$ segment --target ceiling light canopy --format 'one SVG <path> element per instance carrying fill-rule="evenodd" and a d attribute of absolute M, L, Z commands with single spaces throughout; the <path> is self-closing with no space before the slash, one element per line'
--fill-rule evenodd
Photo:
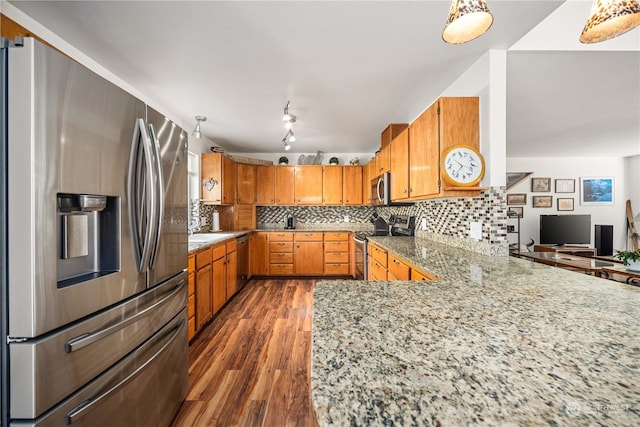
<path fill-rule="evenodd" d="M 205 122 L 207 120 L 206 116 L 196 116 L 195 118 L 197 122 L 193 132 L 192 131 L 192 136 L 198 139 L 202 139 L 202 135 L 200 125 L 201 122 Z"/>
<path fill-rule="evenodd" d="M 445 42 L 452 44 L 460 44 L 474 39 L 485 33 L 491 26 L 493 22 L 493 17 L 486 4 L 485 0 L 452 0 L 448 18 L 443 31 L 442 37 Z"/>
<path fill-rule="evenodd" d="M 640 4 L 638 0 L 594 0 L 590 15 L 579 39 L 581 43 L 594 43 L 607 40 L 618 36 L 640 25 Z"/>

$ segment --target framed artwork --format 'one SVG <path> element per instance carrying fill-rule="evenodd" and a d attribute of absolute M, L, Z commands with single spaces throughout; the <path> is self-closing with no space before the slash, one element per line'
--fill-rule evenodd
<path fill-rule="evenodd" d="M 506 186 L 507 190 L 508 190 L 516 185 L 525 179 L 529 176 L 533 174 L 533 172 L 507 172 L 506 175 Z"/>
<path fill-rule="evenodd" d="M 507 216 L 510 218 L 523 218 L 523 207 L 509 207 L 507 212 Z"/>
<path fill-rule="evenodd" d="M 614 179 L 611 177 L 581 177 L 580 180 L 581 205 L 614 205 Z"/>
<path fill-rule="evenodd" d="M 535 208 L 548 208 L 552 207 L 552 204 L 553 196 L 533 196 L 532 199 L 532 206 Z"/>
<path fill-rule="evenodd" d="M 526 205 L 526 197 L 527 195 L 523 193 L 519 193 L 517 194 L 507 194 L 507 205 Z"/>
<path fill-rule="evenodd" d="M 555 182 L 555 192 L 558 193 L 574 193 L 575 191 L 575 179 L 556 179 Z"/>
<path fill-rule="evenodd" d="M 574 209 L 574 199 L 572 198 L 557 198 L 557 210 L 560 211 L 573 211 Z"/>
<path fill-rule="evenodd" d="M 550 192 L 551 190 L 551 178 L 539 178 L 533 177 L 535 178 L 531 178 L 531 191 L 534 192 Z"/>

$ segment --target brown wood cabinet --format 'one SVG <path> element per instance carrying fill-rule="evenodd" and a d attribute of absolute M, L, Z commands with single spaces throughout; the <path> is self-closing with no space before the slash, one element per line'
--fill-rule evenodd
<path fill-rule="evenodd" d="M 351 270 L 350 267 L 350 262 L 349 243 L 351 233 L 347 232 L 324 232 L 324 275 L 349 275 Z"/>
<path fill-rule="evenodd" d="M 388 262 L 387 269 L 389 275 L 393 276 L 393 279 L 388 280 L 410 280 L 411 271 L 411 267 L 400 257 L 392 253 L 388 254 Z"/>
<path fill-rule="evenodd" d="M 370 242 L 367 247 L 369 254 L 368 264 L 369 270 L 369 275 L 368 280 L 387 280 L 387 251 L 374 243 Z"/>
<path fill-rule="evenodd" d="M 295 196 L 294 192 L 295 184 L 295 166 L 277 166 L 275 169 L 275 199 L 277 205 L 295 205 Z"/>
<path fill-rule="evenodd" d="M 391 160 L 391 181 L 390 196 L 392 201 L 404 200 L 409 198 L 409 129 L 407 128 L 393 139 L 390 144 Z"/>
<path fill-rule="evenodd" d="M 237 260 L 236 241 L 235 239 L 226 243 L 226 262 L 225 269 L 226 277 L 225 281 L 226 287 L 226 301 L 230 300 L 234 296 L 237 291 Z"/>
<path fill-rule="evenodd" d="M 425 198 L 439 195 L 439 157 L 438 134 L 438 105 L 435 103 L 419 116 L 409 127 L 409 183 L 411 190 L 409 194 L 410 198 Z"/>
<path fill-rule="evenodd" d="M 376 167 L 376 177 L 386 172 L 390 172 L 390 145 L 386 145 L 388 146 L 382 147 L 375 157 Z"/>
<path fill-rule="evenodd" d="M 343 166 L 343 205 L 354 205 L 358 206 L 363 204 L 363 166 Z"/>
<path fill-rule="evenodd" d="M 204 153 L 200 155 L 200 172 L 201 178 L 200 199 L 203 203 L 212 204 L 233 204 L 235 201 L 236 187 L 236 165 L 234 161 L 225 156 L 220 153 Z"/>
<path fill-rule="evenodd" d="M 363 168 L 363 204 L 368 205 L 372 205 L 371 181 L 377 177 L 375 159 L 373 159 Z"/>
<path fill-rule="evenodd" d="M 333 166 L 323 166 L 322 188 L 323 194 L 322 199 L 323 205 L 343 205 L 343 167 L 335 165 Z"/>
<path fill-rule="evenodd" d="M 269 232 L 254 232 L 250 234 L 249 239 L 250 277 L 255 276 L 269 275 L 269 240 L 268 242 Z"/>
<path fill-rule="evenodd" d="M 276 203 L 275 190 L 276 192 L 276 183 L 275 173 L 276 167 L 271 165 L 258 165 L 256 168 L 256 203 L 259 205 L 272 205 Z"/>
<path fill-rule="evenodd" d="M 226 275 L 225 271 L 226 257 L 226 248 L 224 243 L 217 245 L 213 247 L 212 275 L 212 308 L 213 314 L 217 313 L 226 301 Z"/>
<path fill-rule="evenodd" d="M 294 274 L 301 275 L 322 275 L 324 271 L 323 236 L 323 232 L 296 232 L 294 238 Z"/>
<path fill-rule="evenodd" d="M 196 303 L 195 286 L 196 280 L 195 255 L 191 254 L 188 257 L 188 339 L 191 340 L 195 336 L 196 326 Z"/>
<path fill-rule="evenodd" d="M 212 318 L 212 298 L 211 294 L 212 286 L 212 248 L 207 249 L 199 252 L 195 255 L 196 273 L 195 293 L 196 297 L 196 331 L 202 328 L 205 323 Z"/>
<path fill-rule="evenodd" d="M 322 165 L 307 165 L 309 166 L 297 167 L 295 169 L 295 183 L 294 187 L 295 201 L 297 205 L 322 205 L 322 192 L 323 188 L 322 179 Z"/>
<path fill-rule="evenodd" d="M 294 232 L 271 232 L 269 235 L 269 275 L 290 275 L 294 273 Z"/>
<path fill-rule="evenodd" d="M 238 230 L 252 230 L 256 228 L 256 206 L 251 204 L 237 204 L 233 207 L 234 213 L 234 225 L 233 229 Z"/>
<path fill-rule="evenodd" d="M 237 203 L 242 204 L 256 204 L 256 165 L 252 165 L 239 163 L 236 164 L 237 194 Z"/>
<path fill-rule="evenodd" d="M 382 131 L 381 136 L 381 148 L 383 148 L 390 144 L 401 132 L 408 128 L 408 124 L 404 123 L 400 123 L 398 124 L 390 124 Z"/>

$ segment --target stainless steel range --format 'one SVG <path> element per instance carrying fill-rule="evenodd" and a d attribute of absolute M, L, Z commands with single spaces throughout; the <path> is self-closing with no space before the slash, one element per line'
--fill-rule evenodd
<path fill-rule="evenodd" d="M 3 167 L 9 169 L 3 191 L 8 225 L 5 288 L 7 316 L 2 318 L 3 410 L 1 425 L 169 426 L 188 390 L 187 323 L 186 308 L 187 288 L 186 133 L 163 115 L 71 59 L 31 38 L 12 46 L 3 39 L 2 54 L 2 109 L 8 119 L 1 143 L 9 155 Z"/>

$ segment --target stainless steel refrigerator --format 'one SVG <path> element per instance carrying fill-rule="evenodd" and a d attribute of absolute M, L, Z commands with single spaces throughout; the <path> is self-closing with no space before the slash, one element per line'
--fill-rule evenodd
<path fill-rule="evenodd" d="M 3 302 L 6 315 L 2 317 L 3 425 L 169 426 L 188 390 L 187 329 L 187 135 L 180 127 L 141 101 L 66 56 L 34 40 L 27 38 L 2 42 L 2 143 L 7 155 L 3 160 L 2 211 L 7 227 L 3 242 Z"/>

